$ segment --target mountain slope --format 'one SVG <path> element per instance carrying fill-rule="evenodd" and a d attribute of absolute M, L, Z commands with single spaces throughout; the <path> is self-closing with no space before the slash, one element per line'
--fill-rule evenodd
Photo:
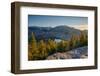
<path fill-rule="evenodd" d="M 37 40 L 45 39 L 43 40 L 54 39 L 61 39 L 66 40 L 70 39 L 72 35 L 80 35 L 81 31 L 77 29 L 72 28 L 64 25 L 60 26 L 58 26 L 53 28 L 51 27 L 40 27 L 34 26 L 28 27 L 28 36 L 30 39 L 31 36 L 31 34 L 33 31 Z"/>

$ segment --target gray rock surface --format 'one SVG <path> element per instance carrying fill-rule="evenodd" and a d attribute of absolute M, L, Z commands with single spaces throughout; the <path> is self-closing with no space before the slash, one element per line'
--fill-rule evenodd
<path fill-rule="evenodd" d="M 86 46 L 82 47 L 80 47 L 66 52 L 61 53 L 59 52 L 56 53 L 47 57 L 46 59 L 48 60 L 61 59 L 76 59 L 87 58 L 88 56 L 88 47 Z"/>

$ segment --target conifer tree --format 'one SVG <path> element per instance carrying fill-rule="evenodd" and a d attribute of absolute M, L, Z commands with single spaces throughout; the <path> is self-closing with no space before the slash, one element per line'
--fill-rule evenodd
<path fill-rule="evenodd" d="M 28 54 L 29 52 L 28 56 L 29 54 L 29 60 L 37 59 L 38 54 L 39 52 L 37 46 L 37 44 L 34 33 L 32 32 L 31 38 L 32 37 L 31 41 L 29 45 L 29 47 Z"/>
<path fill-rule="evenodd" d="M 65 42 L 66 48 L 65 46 L 65 51 L 69 51 L 70 49 L 69 40 L 66 40 Z"/>
<path fill-rule="evenodd" d="M 49 54 L 55 53 L 57 49 L 57 45 L 56 42 L 50 39 L 48 41 L 48 46 L 49 44 L 50 48 Z"/>
<path fill-rule="evenodd" d="M 63 39 L 59 44 L 58 42 L 58 50 L 56 51 L 60 52 L 64 52 L 66 47 L 66 43 Z"/>
<path fill-rule="evenodd" d="M 87 43 L 88 39 L 87 41 L 88 38 L 86 34 L 82 31 L 80 35 L 80 45 L 82 46 L 87 45 L 88 41 Z"/>
<path fill-rule="evenodd" d="M 43 59 L 47 57 L 48 55 L 48 53 L 46 47 L 46 43 L 42 40 L 40 40 L 38 47 L 38 48 L 40 52 L 40 58 Z"/>

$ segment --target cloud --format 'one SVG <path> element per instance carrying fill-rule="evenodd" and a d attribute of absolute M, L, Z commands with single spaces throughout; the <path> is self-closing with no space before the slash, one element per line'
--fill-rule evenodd
<path fill-rule="evenodd" d="M 69 27 L 70 27 L 81 30 L 88 30 L 88 25 L 72 25 L 74 26 L 69 25 Z"/>

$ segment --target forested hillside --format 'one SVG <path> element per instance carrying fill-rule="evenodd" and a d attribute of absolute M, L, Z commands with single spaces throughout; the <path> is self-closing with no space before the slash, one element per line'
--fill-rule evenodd
<path fill-rule="evenodd" d="M 83 47 L 88 45 L 88 39 L 87 41 L 88 37 L 86 31 L 85 32 L 83 31 L 77 30 L 77 32 L 75 28 L 73 32 L 72 33 L 71 31 L 71 30 L 68 29 L 60 31 L 59 30 L 61 30 L 61 26 L 60 28 L 56 27 L 58 30 L 58 31 L 53 29 L 51 30 L 52 29 L 45 30 L 47 32 L 49 30 L 51 33 L 51 31 L 55 33 L 52 34 L 53 37 L 49 36 L 51 37 L 49 37 L 48 38 L 49 34 L 47 35 L 46 35 L 42 28 L 42 30 L 43 33 L 44 32 L 44 34 L 42 33 L 42 35 L 43 36 L 43 35 L 47 36 L 47 37 L 42 37 L 41 36 L 41 35 L 39 36 L 39 30 L 38 33 L 38 35 L 35 35 L 37 34 L 36 29 L 31 29 L 30 36 L 29 34 L 28 47 L 28 60 L 44 60 L 49 58 L 47 57 L 54 55 L 52 54 L 62 53 L 62 54 L 66 52 L 68 52 L 74 49 L 76 49 L 80 47 Z M 66 34 L 66 36 L 64 39 L 62 34 L 62 36 L 57 35 L 59 32 L 59 35 L 62 31 L 65 37 Z M 59 42 L 57 42 L 55 41 L 56 37 L 60 37 L 58 38 L 62 40 Z M 36 37 L 40 36 L 39 37 L 39 39 Z M 69 32 L 70 30 L 71 34 L 70 32 L 69 34 Z M 41 34 L 41 31 L 40 33 Z M 69 36 L 71 37 L 68 37 Z"/>

